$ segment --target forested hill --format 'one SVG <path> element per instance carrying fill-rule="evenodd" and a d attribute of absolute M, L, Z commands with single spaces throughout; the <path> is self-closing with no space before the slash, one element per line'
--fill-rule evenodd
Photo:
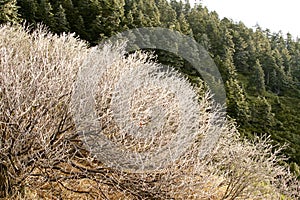
<path fill-rule="evenodd" d="M 209 12 L 205 6 L 199 5 L 192 7 L 186 2 L 159 0 L 88 0 L 5 0 L 0 3 L 0 23 L 10 22 L 23 23 L 25 19 L 27 24 L 33 26 L 41 22 L 48 26 L 51 31 L 56 33 L 69 32 L 74 32 L 81 38 L 94 45 L 118 32 L 138 27 L 163 27 L 179 31 L 194 38 L 199 43 L 203 45 L 211 54 L 222 75 L 226 87 L 227 97 L 228 114 L 237 121 L 240 130 L 245 136 L 250 137 L 254 134 L 270 134 L 275 141 L 281 143 L 288 143 L 290 146 L 286 152 L 291 157 L 290 161 L 291 165 L 297 171 L 296 163 L 300 164 L 300 39 L 295 39 L 289 34 L 274 33 L 269 30 L 263 30 L 258 26 L 254 29 L 246 27 L 242 22 L 236 23 L 227 18 L 219 19 L 217 12 Z M 183 68 L 189 65 L 181 59 L 165 53 L 159 52 L 161 62 Z"/>

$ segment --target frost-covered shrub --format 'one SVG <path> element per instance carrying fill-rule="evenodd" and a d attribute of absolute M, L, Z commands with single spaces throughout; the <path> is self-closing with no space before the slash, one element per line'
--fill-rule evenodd
<path fill-rule="evenodd" d="M 237 198 L 248 199 L 275 199 L 282 193 L 297 196 L 297 185 L 285 168 L 278 165 L 280 158 L 266 140 L 257 140 L 254 144 L 247 141 L 241 141 L 234 124 L 226 121 L 221 112 L 221 108 L 214 104 L 208 92 L 196 92 L 202 88 L 193 88 L 184 77 L 171 69 L 163 67 L 152 61 L 151 55 L 139 52 L 128 56 L 124 54 L 124 43 L 114 45 L 106 44 L 100 48 L 88 49 L 84 43 L 70 35 L 54 36 L 40 29 L 30 33 L 21 27 L 0 26 L 0 196 L 14 199 L 18 198 L 27 199 L 54 198 L 107 199 L 231 199 Z M 220 135 L 217 145 L 214 144 Z"/>

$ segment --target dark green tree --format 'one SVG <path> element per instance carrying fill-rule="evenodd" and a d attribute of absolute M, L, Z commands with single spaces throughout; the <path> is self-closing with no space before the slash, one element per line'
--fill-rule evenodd
<path fill-rule="evenodd" d="M 82 39 L 86 39 L 88 38 L 88 34 L 84 24 L 84 22 L 83 18 L 80 13 L 78 9 L 74 4 L 75 3 L 72 3 L 77 1 L 67 0 L 63 0 L 61 3 L 62 6 L 65 10 L 66 18 L 69 24 L 70 30 L 70 32 L 73 32 L 80 36 Z"/>
<path fill-rule="evenodd" d="M 264 76 L 264 72 L 258 59 L 257 58 L 255 65 L 253 66 L 254 70 L 252 79 L 251 83 L 253 83 L 250 85 L 254 85 L 256 93 L 260 95 L 264 94 L 265 90 L 265 83 Z"/>
<path fill-rule="evenodd" d="M 274 126 L 275 121 L 274 117 L 274 113 L 272 113 L 272 107 L 265 97 L 258 96 L 255 100 L 253 105 L 251 107 L 251 122 L 252 126 L 257 126 L 261 128 L 261 130 L 266 131 L 267 133 L 270 131 L 268 131 L 270 127 Z"/>
<path fill-rule="evenodd" d="M 17 3 L 18 8 L 19 6 L 18 13 L 19 13 L 21 18 L 27 21 L 27 23 L 31 24 L 35 24 L 37 19 L 38 3 L 36 0 L 18 0 Z"/>
<path fill-rule="evenodd" d="M 249 106 L 247 102 L 247 99 L 245 91 L 240 81 L 238 80 L 237 73 L 235 66 L 234 66 L 230 50 L 227 50 L 226 56 L 225 60 L 221 61 L 221 67 L 224 71 L 223 74 L 226 74 L 225 83 L 226 94 L 227 100 L 226 104 L 227 106 L 227 110 L 228 114 L 238 122 L 238 124 L 242 125 L 246 125 L 248 124 L 249 112 Z"/>
<path fill-rule="evenodd" d="M 54 14 L 55 24 L 54 31 L 57 33 L 68 32 L 70 29 L 69 24 L 67 20 L 65 10 L 62 6 L 63 5 L 59 5 L 57 12 Z"/>
<path fill-rule="evenodd" d="M 233 27 L 232 36 L 232 40 L 234 44 L 234 56 L 233 54 L 234 63 L 236 67 L 238 72 L 245 74 L 249 73 L 249 68 L 250 66 L 255 64 L 256 63 L 251 63 L 250 59 L 250 52 L 252 47 L 249 45 L 252 45 L 248 38 L 247 37 L 248 33 L 247 29 L 244 24 L 240 22 L 239 24 L 238 24 Z"/>
<path fill-rule="evenodd" d="M 40 3 L 38 4 L 37 15 L 36 13 L 37 22 L 41 22 L 50 28 L 52 31 L 55 26 L 55 21 L 53 12 L 53 8 L 51 4 L 48 0 L 40 0 Z"/>

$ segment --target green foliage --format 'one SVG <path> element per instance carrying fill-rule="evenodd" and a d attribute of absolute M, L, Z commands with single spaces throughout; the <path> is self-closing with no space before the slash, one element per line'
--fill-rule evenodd
<path fill-rule="evenodd" d="M 256 60 L 256 62 L 254 66 L 252 67 L 254 68 L 253 77 L 251 79 L 252 82 L 251 87 L 255 89 L 254 92 L 255 94 L 255 91 L 258 95 L 262 95 L 264 94 L 266 89 L 265 86 L 264 72 L 260 63 L 259 60 Z"/>
<path fill-rule="evenodd" d="M 18 10 L 18 8 L 16 4 L 16 0 L 0 0 L 0 24 L 9 22 L 13 23 L 17 23 L 19 21 L 19 17 L 17 12 Z"/>
<path fill-rule="evenodd" d="M 56 23 L 55 32 L 59 33 L 64 32 L 68 32 L 69 28 L 69 24 L 67 20 L 65 10 L 62 6 L 63 5 L 59 5 L 58 10 L 55 14 L 54 17 Z"/>
<path fill-rule="evenodd" d="M 290 165 L 291 171 L 295 173 L 296 176 L 300 178 L 300 169 L 298 165 L 296 164 L 298 163 L 292 162 Z"/>
<path fill-rule="evenodd" d="M 39 7 L 38 2 L 35 0 L 24 0 L 20 1 L 18 0 L 17 3 L 18 7 L 19 5 L 18 13 L 20 14 L 21 18 L 25 19 L 28 23 L 36 23 L 37 21 L 37 11 Z"/>
<path fill-rule="evenodd" d="M 40 0 L 40 3 L 38 4 L 37 15 L 37 20 L 46 24 L 49 28 L 53 30 L 55 27 L 55 21 L 53 12 L 53 8 L 51 4 L 48 0 Z"/>

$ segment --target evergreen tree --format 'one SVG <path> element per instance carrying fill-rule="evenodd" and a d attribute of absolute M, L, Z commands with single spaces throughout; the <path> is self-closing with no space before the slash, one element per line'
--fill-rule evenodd
<path fill-rule="evenodd" d="M 237 79 L 231 78 L 229 78 L 226 82 L 225 86 L 227 89 L 227 102 L 226 102 L 228 114 L 237 121 L 239 125 L 244 125 L 248 124 L 248 120 L 249 116 L 248 112 L 249 110 L 249 106 L 246 100 L 246 96 L 243 88 L 240 84 Z"/>
<path fill-rule="evenodd" d="M 40 0 L 40 4 L 39 2 L 37 12 L 36 18 L 37 16 L 37 22 L 42 22 L 50 28 L 52 31 L 55 26 L 55 21 L 53 12 L 53 8 L 51 4 L 48 0 Z"/>
<path fill-rule="evenodd" d="M 98 9 L 99 9 L 99 13 L 96 17 L 92 23 L 91 31 L 93 34 L 91 39 L 96 45 L 102 38 L 109 37 L 118 32 L 123 30 L 124 13 L 124 4 L 125 4 L 124 0 L 102 0 L 104 1 L 99 1 L 99 5 L 97 5 Z"/>
<path fill-rule="evenodd" d="M 176 29 L 178 30 L 183 33 L 183 34 L 192 36 L 192 31 L 183 13 L 181 13 L 178 18 L 178 26 L 180 26 Z"/>
<path fill-rule="evenodd" d="M 233 64 L 231 54 L 229 49 L 226 54 L 225 60 L 221 63 L 223 70 L 226 70 L 226 80 L 225 84 L 227 99 L 226 106 L 227 104 L 227 111 L 230 116 L 237 120 L 237 122 L 241 125 L 245 125 L 248 123 L 249 111 L 249 106 L 246 99 L 246 94 L 244 89 L 240 82 L 238 81 L 237 74 L 235 67 Z"/>
<path fill-rule="evenodd" d="M 17 23 L 19 20 L 18 9 L 16 0 L 0 0 L 0 24 L 9 22 L 13 23 Z"/>
<path fill-rule="evenodd" d="M 20 14 L 21 18 L 26 20 L 27 22 L 31 24 L 35 24 L 37 19 L 38 4 L 36 0 L 18 0 L 17 2 L 17 6 L 19 6 L 18 13 Z"/>
<path fill-rule="evenodd" d="M 158 9 L 160 13 L 160 21 L 162 26 L 166 28 L 172 29 L 176 29 L 177 20 L 177 16 L 176 12 L 166 0 L 156 0 L 156 4 Z"/>
<path fill-rule="evenodd" d="M 126 6 L 125 13 L 126 11 L 126 16 L 128 16 L 130 21 L 129 27 L 140 27 L 144 26 L 145 23 L 146 25 L 143 12 L 139 9 L 144 9 L 143 6 L 142 2 L 134 0 L 130 0 L 132 1 L 127 1 Z"/>
<path fill-rule="evenodd" d="M 162 14 L 161 12 L 160 14 L 158 7 L 156 5 L 155 0 L 149 0 L 144 2 L 144 11 L 143 13 L 147 22 L 147 24 L 145 25 L 153 27 L 161 26 L 161 23 L 160 18 Z"/>
<path fill-rule="evenodd" d="M 287 76 L 291 77 L 291 58 L 292 58 L 287 48 L 285 48 L 281 50 L 281 53 L 283 61 L 283 65 L 284 71 Z"/>
<path fill-rule="evenodd" d="M 191 9 L 187 16 L 187 19 L 194 33 L 207 33 L 207 24 L 210 17 L 208 9 L 205 7 L 203 7 L 200 5 Z"/>
<path fill-rule="evenodd" d="M 136 0 L 132 0 L 130 1 L 126 1 L 125 11 L 125 15 L 129 17 L 130 22 L 129 27 L 147 27 L 160 26 L 160 20 L 159 22 L 160 14 L 155 4 L 154 0 L 146 1 Z"/>
<path fill-rule="evenodd" d="M 82 39 L 86 39 L 88 38 L 88 34 L 84 24 L 84 22 L 83 18 L 80 13 L 78 9 L 74 4 L 75 1 L 69 0 L 63 0 L 61 3 L 61 4 L 65 11 L 67 22 L 69 23 L 70 31 L 71 32 L 73 32 L 80 36 Z"/>
<path fill-rule="evenodd" d="M 127 13 L 125 13 L 124 25 L 125 29 L 127 28 L 132 29 L 130 28 L 134 28 L 136 27 L 134 23 L 134 19 L 131 11 L 130 9 Z"/>
<path fill-rule="evenodd" d="M 56 23 L 55 26 L 54 31 L 57 33 L 68 32 L 69 30 L 69 24 L 66 17 L 65 10 L 62 6 L 63 5 L 59 5 L 58 10 L 55 14 L 54 17 Z"/>
<path fill-rule="evenodd" d="M 254 68 L 254 71 L 252 81 L 253 85 L 255 85 L 255 87 L 257 94 L 261 95 L 264 94 L 265 90 L 265 83 L 264 76 L 264 72 L 258 59 L 257 59 L 255 64 L 253 68 Z"/>
<path fill-rule="evenodd" d="M 170 3 L 171 7 L 176 11 L 176 15 L 179 16 L 182 14 L 184 15 L 187 14 L 183 11 L 185 11 L 184 8 L 185 10 L 184 6 L 185 6 L 183 2 L 181 1 L 183 0 L 178 1 L 174 0 L 171 0 Z"/>
<path fill-rule="evenodd" d="M 249 51 L 248 53 L 249 44 L 246 40 L 248 39 L 243 37 L 245 37 L 245 29 L 246 27 L 241 23 L 239 23 L 234 29 L 232 32 L 232 40 L 234 44 L 234 56 L 233 54 L 234 63 L 238 71 L 242 73 L 247 73 L 249 70 L 249 64 L 252 65 L 249 63 Z"/>
<path fill-rule="evenodd" d="M 274 113 L 272 113 L 272 107 L 265 97 L 258 96 L 255 101 L 253 106 L 250 107 L 252 108 L 251 111 L 252 116 L 251 119 L 251 124 L 254 126 L 259 126 L 263 128 L 263 130 L 268 132 L 267 130 L 274 125 L 275 121 L 274 117 Z"/>

